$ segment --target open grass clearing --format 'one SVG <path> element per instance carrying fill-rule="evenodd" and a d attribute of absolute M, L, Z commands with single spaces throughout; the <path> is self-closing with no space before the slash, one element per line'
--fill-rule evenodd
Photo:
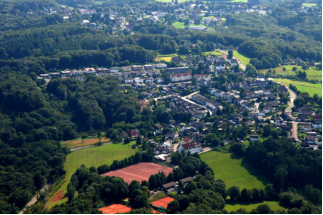
<path fill-rule="evenodd" d="M 156 61 L 163 61 L 161 60 L 168 62 L 170 62 L 172 57 L 177 56 L 177 54 L 175 53 L 173 54 L 167 54 L 165 55 L 159 54 L 155 60 Z"/>
<path fill-rule="evenodd" d="M 66 176 L 63 180 L 64 182 L 60 188 L 54 193 L 46 204 L 46 208 L 50 208 L 57 204 L 61 204 L 67 202 L 67 198 L 63 198 L 57 202 L 53 202 L 51 201 L 54 197 L 57 192 L 63 191 L 65 194 L 67 190 L 67 186 L 71 178 L 71 177 L 79 167 L 83 164 L 87 167 L 98 167 L 104 164 L 111 165 L 114 160 L 121 160 L 134 154 L 136 152 L 130 146 L 122 143 L 117 144 L 110 144 L 97 147 L 93 147 L 80 150 L 70 153 L 66 158 L 66 162 L 64 166 L 66 172 Z"/>
<path fill-rule="evenodd" d="M 186 27 L 183 22 L 174 22 L 173 25 L 175 28 L 182 28 Z M 198 25 L 194 24 L 189 24 L 189 26 L 194 26 L 203 27 L 207 27 L 209 29 L 213 29 L 211 28 L 210 28 L 205 25 L 201 24 Z"/>
<path fill-rule="evenodd" d="M 291 76 L 296 75 L 299 70 L 300 70 L 303 72 L 305 71 L 307 76 L 307 79 L 312 80 L 317 80 L 322 81 L 322 70 L 316 69 L 316 67 L 310 67 L 308 70 L 303 70 L 301 66 L 291 65 L 287 65 L 285 66 L 277 67 L 272 69 L 272 71 L 275 70 L 276 74 L 287 75 Z M 265 69 L 263 70 L 258 70 L 262 73 L 265 74 L 270 69 Z M 295 71 L 291 70 L 295 67 L 298 69 Z M 283 68 L 285 68 L 285 71 L 283 71 Z"/>
<path fill-rule="evenodd" d="M 108 138 L 102 137 L 101 140 L 99 138 L 83 139 L 79 138 L 79 139 L 69 141 L 65 141 L 61 142 L 61 146 L 65 146 L 71 149 L 72 148 L 80 147 L 84 146 L 93 145 L 99 142 L 100 140 L 103 143 L 109 142 L 111 140 Z"/>
<path fill-rule="evenodd" d="M 289 86 L 289 84 L 293 84 L 300 92 L 305 92 L 309 93 L 310 96 L 313 96 L 314 94 L 318 94 L 318 96 L 322 96 L 322 84 L 313 84 L 306 82 L 297 81 L 286 79 L 274 79 L 274 81 L 283 83 L 284 84 L 287 86 Z"/>
<path fill-rule="evenodd" d="M 315 3 L 303 3 L 302 6 L 306 7 L 310 7 L 318 5 Z"/>
<path fill-rule="evenodd" d="M 285 210 L 287 209 L 279 204 L 281 203 L 274 201 L 269 201 L 251 202 L 239 202 L 228 200 L 226 200 L 226 205 L 224 209 L 228 211 L 228 212 L 235 211 L 241 208 L 247 210 L 245 211 L 249 212 L 253 209 L 255 209 L 261 204 L 267 204 L 270 208 L 271 210 L 276 211 L 279 209 L 285 209 Z"/>
<path fill-rule="evenodd" d="M 242 64 L 246 66 L 248 63 L 249 65 L 250 59 L 251 58 L 246 57 L 238 52 L 239 51 L 233 51 L 233 56 L 239 59 L 239 60 Z"/>
<path fill-rule="evenodd" d="M 170 3 L 173 1 L 171 0 L 156 0 L 156 2 L 163 2 Z M 190 0 L 178 0 L 178 4 L 179 3 L 185 2 Z"/>
<path fill-rule="evenodd" d="M 263 189 L 269 183 L 269 179 L 265 176 L 259 171 L 252 167 L 250 163 L 248 163 L 245 159 L 239 158 L 235 156 L 230 153 L 222 153 L 214 151 L 212 151 L 205 153 L 201 154 L 201 159 L 207 163 L 212 169 L 214 173 L 216 179 L 222 179 L 226 184 L 227 188 L 234 186 L 238 186 L 241 190 L 245 188 L 250 189 L 254 188 Z"/>
<path fill-rule="evenodd" d="M 314 94 L 318 94 L 318 96 L 322 96 L 322 84 L 313 84 L 306 82 L 297 81 L 286 79 L 273 79 L 277 82 L 280 82 L 286 85 L 287 86 L 289 86 L 289 84 L 293 84 L 300 92 L 305 92 L 309 93 L 310 96 L 313 96 Z"/>
<path fill-rule="evenodd" d="M 221 52 L 215 51 L 211 51 L 207 52 L 203 52 L 204 55 L 213 55 L 220 56 L 225 55 Z"/>

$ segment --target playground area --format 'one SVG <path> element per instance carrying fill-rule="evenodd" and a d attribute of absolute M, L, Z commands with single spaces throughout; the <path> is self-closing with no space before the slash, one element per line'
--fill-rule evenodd
<path fill-rule="evenodd" d="M 168 174 L 172 172 L 172 168 L 167 167 L 152 163 L 140 163 L 138 164 L 129 166 L 115 171 L 111 171 L 101 175 L 104 176 L 113 176 L 123 178 L 125 182 L 129 183 L 130 184 L 132 180 L 135 180 L 140 182 L 145 180 L 146 181 L 150 180 L 149 179 L 150 175 L 155 174 L 159 172 L 164 172 L 167 177 L 169 175 Z"/>
<path fill-rule="evenodd" d="M 131 211 L 131 208 L 121 204 L 112 204 L 112 205 L 100 208 L 98 209 L 104 214 L 121 214 L 126 213 Z"/>

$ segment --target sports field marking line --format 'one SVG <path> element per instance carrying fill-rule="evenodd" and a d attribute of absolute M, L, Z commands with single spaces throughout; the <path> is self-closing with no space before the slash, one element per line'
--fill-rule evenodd
<path fill-rule="evenodd" d="M 125 172 L 119 170 L 119 172 L 129 175 L 136 176 L 142 178 L 146 180 L 146 178 L 141 176 L 129 173 Z M 121 176 L 117 176 L 115 177 L 119 177 Z"/>

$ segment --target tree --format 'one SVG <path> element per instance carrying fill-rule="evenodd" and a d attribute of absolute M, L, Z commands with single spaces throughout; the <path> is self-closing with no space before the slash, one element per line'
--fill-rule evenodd
<path fill-rule="evenodd" d="M 66 195 L 67 195 L 69 203 L 70 202 L 71 202 L 75 195 L 75 192 L 76 190 L 74 186 L 72 186 L 71 182 L 68 187 Z"/>
<path fill-rule="evenodd" d="M 239 198 L 240 196 L 240 188 L 236 186 L 234 186 L 230 187 L 227 191 L 227 195 L 229 195 L 232 200 L 235 200 Z"/>
<path fill-rule="evenodd" d="M 231 50 L 229 50 L 228 53 L 228 58 L 231 59 L 232 59 L 233 55 L 233 51 Z"/>
<path fill-rule="evenodd" d="M 142 149 L 145 150 L 147 149 L 148 145 L 147 141 L 145 139 L 142 145 Z"/>
<path fill-rule="evenodd" d="M 99 128 L 97 131 L 97 137 L 100 138 L 101 138 L 101 130 Z"/>
<path fill-rule="evenodd" d="M 197 85 L 197 78 L 195 77 L 193 77 L 191 83 L 192 81 L 192 85 Z"/>
<path fill-rule="evenodd" d="M 180 206 L 178 201 L 176 199 L 172 201 L 168 204 L 168 206 L 167 207 L 170 212 L 173 213 L 174 213 L 179 210 Z"/>
<path fill-rule="evenodd" d="M 257 207 L 257 211 L 260 213 L 258 214 L 267 214 L 271 213 L 270 207 L 266 204 L 261 204 Z"/>
<path fill-rule="evenodd" d="M 138 146 L 141 145 L 141 140 L 140 136 L 138 136 L 136 142 L 137 147 Z"/>
<path fill-rule="evenodd" d="M 252 200 L 253 198 L 253 194 L 251 190 L 247 190 L 245 187 L 241 192 L 241 196 L 239 197 L 243 200 L 241 201 L 245 201 L 247 202 Z"/>
<path fill-rule="evenodd" d="M 157 183 L 155 175 L 151 175 L 149 178 L 149 189 L 151 190 L 156 188 L 157 187 Z"/>

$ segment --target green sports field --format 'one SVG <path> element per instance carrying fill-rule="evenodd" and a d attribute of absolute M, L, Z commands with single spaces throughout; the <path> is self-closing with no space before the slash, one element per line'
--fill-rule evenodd
<path fill-rule="evenodd" d="M 242 64 L 246 66 L 248 63 L 249 65 L 250 59 L 250 58 L 244 56 L 237 51 L 233 51 L 233 56 L 239 59 L 239 60 Z"/>
<path fill-rule="evenodd" d="M 318 94 L 318 96 L 322 96 L 322 84 L 313 84 L 306 82 L 297 81 L 286 79 L 274 79 L 274 81 L 283 83 L 284 84 L 287 86 L 289 86 L 289 84 L 293 84 L 300 92 L 305 92 L 309 93 L 310 96 L 313 96 L 314 94 Z"/>
<path fill-rule="evenodd" d="M 228 211 L 228 212 L 235 211 L 241 208 L 247 210 L 245 211 L 249 212 L 253 209 L 255 209 L 261 204 L 267 204 L 270 208 L 271 210 L 275 211 L 279 209 L 285 209 L 285 210 L 287 209 L 283 207 L 278 203 L 280 202 L 272 201 L 252 202 L 239 202 L 228 200 L 226 201 L 226 205 L 224 209 Z"/>
<path fill-rule="evenodd" d="M 184 28 L 185 26 L 183 22 L 176 22 L 172 24 L 174 25 L 173 26 L 176 28 Z M 189 24 L 189 26 L 193 26 L 206 27 L 209 29 L 213 29 L 211 28 L 210 28 L 202 24 L 197 25 L 195 24 Z"/>
<path fill-rule="evenodd" d="M 238 186 L 241 190 L 244 188 L 250 189 L 255 188 L 263 189 L 269 182 L 269 179 L 260 172 L 251 166 L 248 162 L 229 153 L 223 153 L 213 151 L 201 154 L 201 159 L 207 163 L 212 169 L 214 173 L 216 179 L 222 179 L 226 184 L 227 189 L 232 186 Z"/>
<path fill-rule="evenodd" d="M 56 192 L 63 191 L 65 194 L 67 190 L 67 186 L 69 182 L 71 177 L 79 167 L 83 164 L 87 167 L 98 167 L 104 164 L 111 165 L 114 160 L 121 160 L 134 154 L 135 152 L 130 146 L 122 143 L 118 144 L 110 144 L 97 147 L 94 147 L 83 149 L 70 153 L 66 158 L 65 168 L 66 172 L 66 177 L 63 179 L 64 183 Z M 56 204 L 60 204 L 66 202 L 67 198 L 62 199 L 55 203 L 50 200 L 56 195 L 54 194 L 47 203 L 46 207 L 49 208 L 53 207 Z"/>
<path fill-rule="evenodd" d="M 315 3 L 303 3 L 302 6 L 306 7 L 310 7 L 318 5 Z"/>

